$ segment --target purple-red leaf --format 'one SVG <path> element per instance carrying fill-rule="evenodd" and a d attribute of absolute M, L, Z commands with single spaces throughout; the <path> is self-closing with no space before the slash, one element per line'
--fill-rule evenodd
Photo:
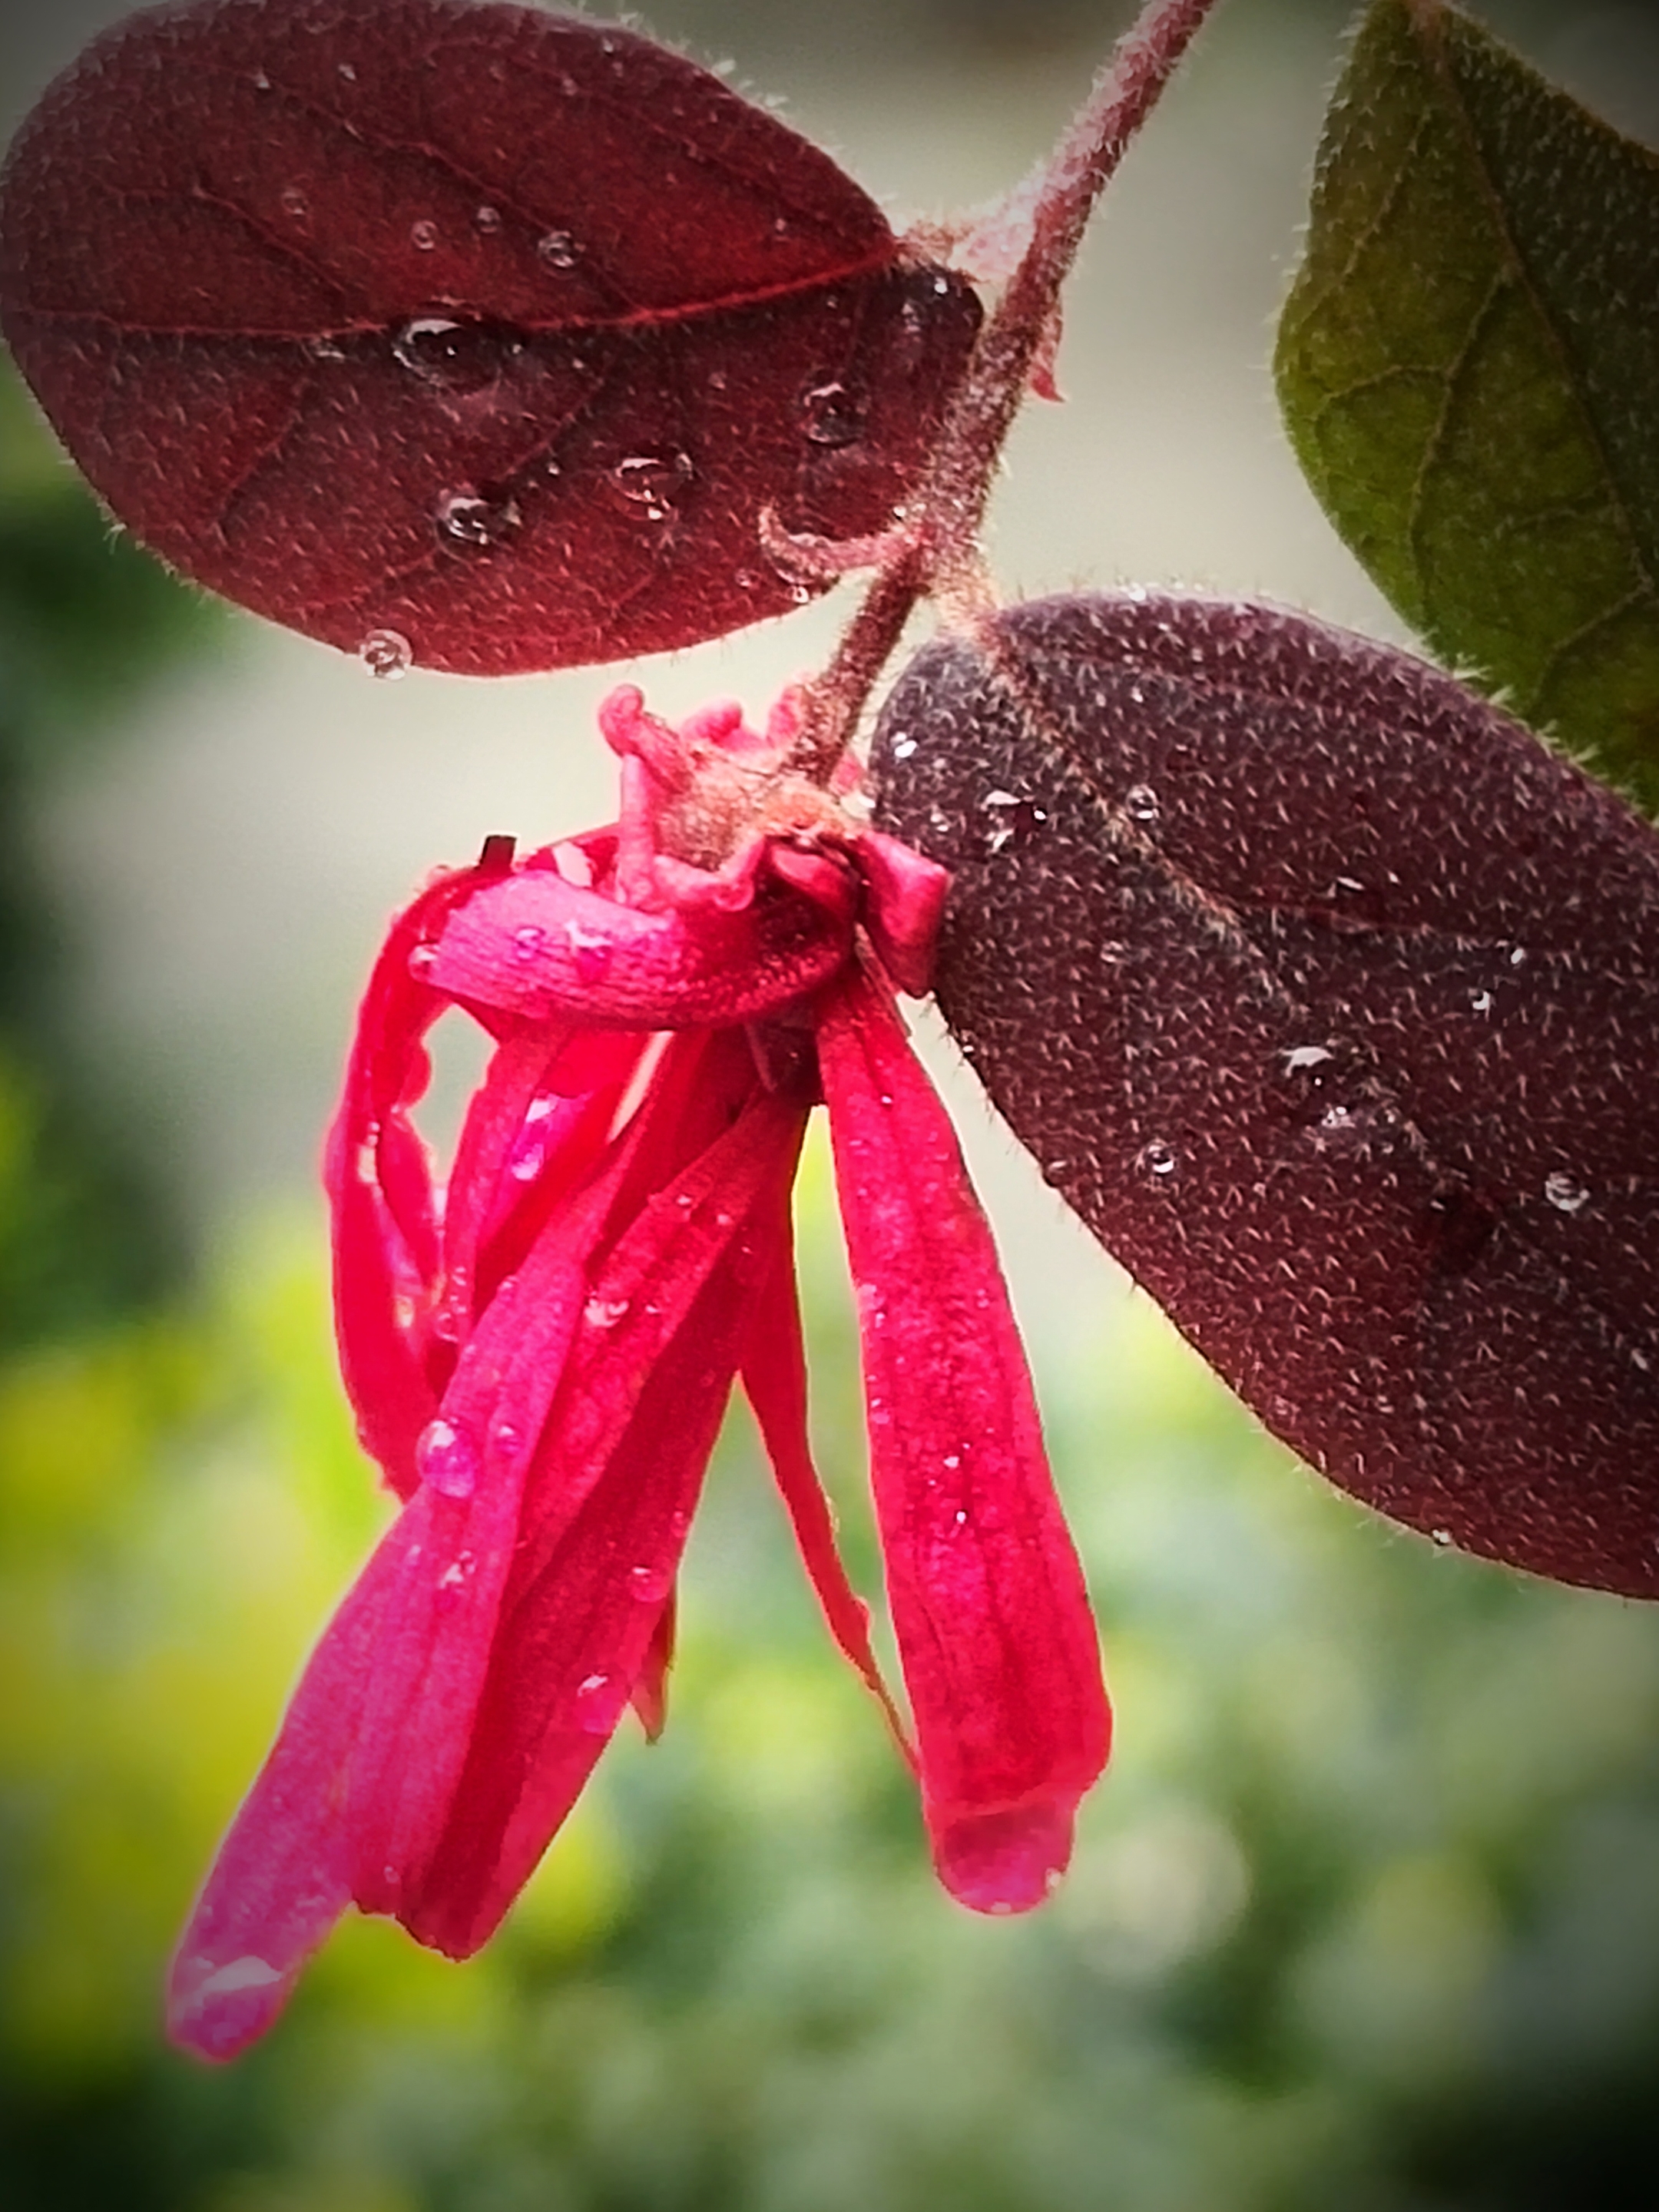
<path fill-rule="evenodd" d="M 616 27 L 465 0 L 204 0 L 137 16 L 101 38 L 48 92 L 17 138 L 0 183 L 0 321 L 25 374 L 75 458 L 122 521 L 185 574 L 264 615 L 369 658 L 487 674 L 576 664 L 686 644 L 786 610 L 803 592 L 762 551 L 758 517 L 770 507 L 785 529 L 849 538 L 884 528 L 916 470 L 978 325 L 978 302 L 962 279 L 908 258 L 878 209 L 825 155 L 690 63 Z"/>
<path fill-rule="evenodd" d="M 1644 819 L 1445 675 L 1387 647 L 1268 608 L 1139 595 L 1038 601 L 932 646 L 915 659 L 885 708 L 877 742 L 880 821 L 955 872 L 936 974 L 939 999 L 960 1044 L 1043 1172 L 1272 1430 L 1355 1497 L 1441 1540 L 1556 1578 L 1651 1597 L 1659 1585 L 1659 842 Z"/>

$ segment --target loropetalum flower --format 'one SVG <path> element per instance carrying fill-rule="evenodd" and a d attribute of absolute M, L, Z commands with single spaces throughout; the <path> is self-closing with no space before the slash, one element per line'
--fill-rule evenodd
<path fill-rule="evenodd" d="M 970 1908 L 1012 1912 L 1038 1903 L 1068 1859 L 1076 1806 L 1106 1761 L 1110 1723 L 1085 1588 L 1053 1489 L 1030 1381 L 989 1234 L 945 1115 L 908 1044 L 893 990 L 923 993 L 947 876 L 782 765 L 798 717 L 787 696 L 761 736 L 721 705 L 671 731 L 626 687 L 605 702 L 600 724 L 623 764 L 619 822 L 522 859 L 493 839 L 475 866 L 438 876 L 394 922 L 369 984 L 327 1153 L 339 1357 L 362 1437 L 403 1504 L 306 1668 L 276 1745 L 223 1844 L 173 1963 L 172 2033 L 206 2057 L 229 2057 L 275 2018 L 307 1956 L 348 1905 L 396 1917 L 420 1941 L 462 1957 L 485 1942 L 530 1875 L 629 1704 L 653 1735 L 662 1725 L 681 1549 L 726 1403 L 740 1376 L 830 1632 L 881 1703 L 916 1778 L 939 1876 Z M 873 1495 L 908 1722 L 884 1688 L 810 1454 L 789 1195 L 809 1114 L 824 1103 L 858 1308 Z M 441 1190 L 409 1113 L 428 1080 L 424 1036 L 453 1006 L 480 1022 L 495 1046 Z"/>

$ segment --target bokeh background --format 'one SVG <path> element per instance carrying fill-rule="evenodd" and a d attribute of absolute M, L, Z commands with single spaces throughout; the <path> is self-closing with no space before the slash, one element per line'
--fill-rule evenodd
<path fill-rule="evenodd" d="M 347 1923 L 269 2041 L 231 2070 L 203 2069 L 161 2045 L 156 1989 L 169 1942 L 308 1644 L 384 1516 L 331 1371 L 313 1163 L 356 1000 L 385 918 L 434 862 L 465 860 L 490 830 L 543 838 L 611 811 L 592 711 L 614 671 L 477 684 L 431 675 L 376 684 L 355 662 L 199 602 L 108 531 L 12 381 L 0 382 L 0 2204 L 28 2212 L 1497 2212 L 1659 2203 L 1659 1617 L 1620 1601 L 1528 1583 L 1395 1533 L 1328 1494 L 1260 1433 L 1045 1190 L 935 1036 L 929 1042 L 999 1229 L 1105 1637 L 1121 1748 L 1084 1814 L 1073 1875 L 1047 1911 L 1015 1923 L 962 1914 L 932 1884 L 912 1797 L 866 1699 L 828 1651 L 744 1418 L 729 1423 L 690 1553 L 670 1730 L 656 1748 L 622 1737 L 496 1944 L 465 1969 L 424 1955 L 386 1923 Z M 1129 579 L 1255 592 L 1397 635 L 1304 492 L 1276 424 L 1266 362 L 1346 11 L 1322 0 L 1228 0 L 1112 191 L 1070 299 L 1060 407 L 1031 407 L 1012 446 L 991 550 L 1008 595 Z M 1099 0 L 659 0 L 650 26 L 772 95 L 903 219 L 982 202 L 1035 160 L 1128 10 Z M 820 1447 L 860 1579 L 873 1590 L 853 1334 L 825 1162 L 814 1155 L 800 1194 Z M 1659 142 L 1659 31 L 1647 6 L 1490 0 L 1483 17 L 1623 126 Z M 846 603 L 638 671 L 660 712 L 733 691 L 756 706 L 825 653 Z M 118 6 L 105 0 L 8 0 L 0 18 L 0 131 Z M 441 1056 L 437 1134 L 474 1065 L 462 1042 Z"/>

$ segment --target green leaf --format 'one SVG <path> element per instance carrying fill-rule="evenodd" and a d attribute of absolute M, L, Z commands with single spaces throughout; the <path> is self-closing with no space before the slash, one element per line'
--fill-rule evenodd
<path fill-rule="evenodd" d="M 1504 697 L 1511 709 L 1651 804 L 1659 804 L 1659 157 L 1595 118 L 1468 20 L 1431 0 L 1376 0 L 1362 22 L 1328 118 L 1316 172 L 1306 255 L 1282 314 L 1275 364 L 1280 402 L 1299 462 L 1337 528 L 1393 604 L 1444 659 Z"/>

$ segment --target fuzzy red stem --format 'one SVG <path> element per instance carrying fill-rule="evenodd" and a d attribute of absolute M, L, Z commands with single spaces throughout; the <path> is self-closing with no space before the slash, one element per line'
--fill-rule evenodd
<path fill-rule="evenodd" d="M 977 538 L 998 457 L 1026 391 L 1030 373 L 1095 204 L 1216 0 L 1149 0 L 1054 149 L 1014 197 L 1032 203 L 1030 241 L 981 336 L 939 435 L 929 469 L 909 510 L 907 547 L 876 576 L 826 672 L 808 688 L 808 712 L 793 766 L 816 780 L 827 782 L 850 741 L 871 690 L 921 598 L 936 595 L 948 606 L 984 605 L 991 596 Z"/>

